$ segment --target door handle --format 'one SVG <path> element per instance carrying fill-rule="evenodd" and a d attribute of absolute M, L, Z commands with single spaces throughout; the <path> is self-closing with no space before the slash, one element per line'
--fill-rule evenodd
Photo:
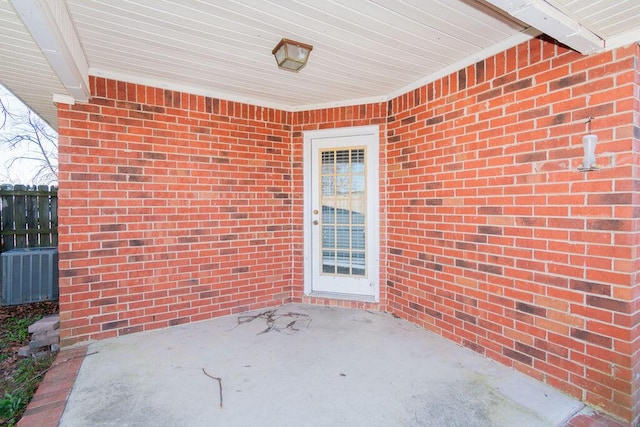
<path fill-rule="evenodd" d="M 313 225 L 318 225 L 319 223 L 319 221 L 317 220 L 313 220 Z"/>

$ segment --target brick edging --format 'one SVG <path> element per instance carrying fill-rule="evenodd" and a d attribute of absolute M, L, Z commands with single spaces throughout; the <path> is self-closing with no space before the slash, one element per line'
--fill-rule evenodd
<path fill-rule="evenodd" d="M 71 391 L 87 351 L 88 347 L 84 346 L 62 350 L 56 358 L 52 368 L 46 374 L 37 391 L 17 425 L 19 427 L 40 427 L 57 426 L 64 411 L 68 397 Z"/>

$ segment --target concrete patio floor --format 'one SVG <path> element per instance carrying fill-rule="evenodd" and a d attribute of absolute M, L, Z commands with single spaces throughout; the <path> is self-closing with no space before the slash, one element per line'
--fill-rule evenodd
<path fill-rule="evenodd" d="M 89 345 L 60 422 L 59 426 L 303 426 L 560 426 L 584 408 L 583 404 L 547 386 L 407 322 L 383 313 L 328 307 L 292 304 L 280 307 L 270 316 L 254 317 L 265 310 L 100 341 Z M 222 390 L 217 380 L 205 375 L 203 368 L 210 376 L 221 378 Z"/>

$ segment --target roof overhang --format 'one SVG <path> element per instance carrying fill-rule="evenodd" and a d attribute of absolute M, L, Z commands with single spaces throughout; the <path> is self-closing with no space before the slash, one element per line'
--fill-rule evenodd
<path fill-rule="evenodd" d="M 58 100 L 63 99 L 84 102 L 88 101 L 90 94 L 88 79 L 88 64 L 71 20 L 63 0 L 10 0 L 17 12 L 60 81 L 67 90 L 67 94 L 55 94 Z"/>
<path fill-rule="evenodd" d="M 576 51 L 586 55 L 604 50 L 606 41 L 586 28 L 574 19 L 543 0 L 486 0 L 515 18 L 548 35 Z"/>
<path fill-rule="evenodd" d="M 90 98 L 89 75 L 293 111 L 385 101 L 544 33 L 582 54 L 590 54 L 640 40 L 640 4 L 635 0 L 430 0 L 327 2 L 304 0 L 285 2 L 274 0 L 249 4 L 237 0 L 198 3 L 197 7 L 185 2 L 143 0 L 134 2 L 85 0 L 6 0 L 0 3 L 0 57 L 0 82 L 31 107 L 55 128 L 57 124 L 55 103 L 85 102 Z M 309 64 L 301 73 L 282 73 L 275 65 L 270 53 L 273 47 L 283 36 L 315 45 Z"/>

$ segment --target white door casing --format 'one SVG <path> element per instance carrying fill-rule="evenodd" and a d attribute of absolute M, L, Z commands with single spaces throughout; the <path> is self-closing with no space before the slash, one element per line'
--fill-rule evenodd
<path fill-rule="evenodd" d="M 379 126 L 357 127 L 304 132 L 304 293 L 313 296 L 375 302 L 379 300 Z"/>

